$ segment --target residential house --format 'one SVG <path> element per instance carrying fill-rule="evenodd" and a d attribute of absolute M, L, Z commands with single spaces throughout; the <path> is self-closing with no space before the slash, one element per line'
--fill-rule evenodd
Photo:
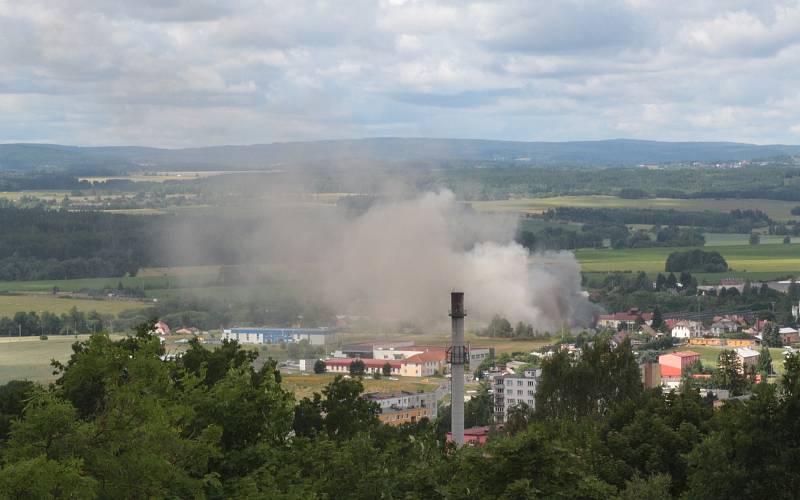
<path fill-rule="evenodd" d="M 669 353 L 659 356 L 660 373 L 662 377 L 681 377 L 685 369 L 694 363 L 700 360 L 700 354 L 693 351 L 676 351 L 678 352 Z"/>
<path fill-rule="evenodd" d="M 612 329 L 616 330 L 623 326 L 631 330 L 635 328 L 637 322 L 641 321 L 648 325 L 652 322 L 653 312 L 642 312 L 638 309 L 633 308 L 625 312 L 618 312 L 610 314 L 604 314 L 599 316 L 597 324 L 597 328 Z"/>
<path fill-rule="evenodd" d="M 730 333 L 735 333 L 740 331 L 741 327 L 739 323 L 731 319 L 725 318 L 721 318 L 713 323 L 712 324 L 710 330 L 712 335 L 717 336 Z"/>
<path fill-rule="evenodd" d="M 671 330 L 671 334 L 673 338 L 688 340 L 688 339 L 702 337 L 702 323 L 690 320 L 682 320 L 675 323 Z"/>
<path fill-rule="evenodd" d="M 781 327 L 779 330 L 779 334 L 783 345 L 788 345 L 796 343 L 800 340 L 800 333 L 797 329 L 790 327 Z"/>
<path fill-rule="evenodd" d="M 163 321 L 160 320 L 155 323 L 154 328 L 152 332 L 158 335 L 169 335 L 171 332 L 170 327 Z"/>
<path fill-rule="evenodd" d="M 740 365 L 740 369 L 743 373 L 749 367 L 757 364 L 760 353 L 753 349 L 746 347 L 735 348 L 736 355 Z"/>

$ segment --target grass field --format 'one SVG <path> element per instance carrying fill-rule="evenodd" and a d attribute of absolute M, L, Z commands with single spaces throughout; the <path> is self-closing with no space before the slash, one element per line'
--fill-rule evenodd
<path fill-rule="evenodd" d="M 707 248 L 703 249 L 717 251 L 723 256 L 734 271 L 741 272 L 753 272 L 795 274 L 800 273 L 800 243 L 790 245 L 735 245 Z M 663 272 L 666 259 L 671 252 L 689 250 L 686 248 L 661 248 L 623 249 L 619 250 L 607 249 L 580 249 L 575 251 L 575 255 L 583 270 L 591 272 L 630 271 Z M 731 273 L 720 273 L 726 275 Z"/>
<path fill-rule="evenodd" d="M 55 286 L 61 291 L 79 291 L 89 289 L 115 288 L 120 283 L 129 287 L 140 287 L 146 289 L 166 289 L 176 287 L 195 287 L 205 285 L 208 281 L 216 278 L 217 273 L 212 273 L 207 275 L 199 274 L 188 274 L 175 276 L 151 275 L 131 277 L 107 278 L 94 278 L 59 280 L 23 281 L 10 281 L 0 282 L 0 292 L 51 292 Z"/>
<path fill-rule="evenodd" d="M 0 337 L 0 385 L 14 379 L 26 379 L 45 383 L 54 380 L 50 363 L 52 358 L 63 362 L 67 360 L 72 352 L 71 346 L 77 339 L 73 336 L 51 336 L 48 340 L 42 341 L 35 337 L 13 338 L 9 339 Z M 89 336 L 81 335 L 78 339 L 85 340 Z"/>
<path fill-rule="evenodd" d="M 0 316 L 12 316 L 19 311 L 34 311 L 40 313 L 46 311 L 58 314 L 66 313 L 73 307 L 85 312 L 96 311 L 102 314 L 117 314 L 124 310 L 137 309 L 148 307 L 148 304 L 140 301 L 106 300 L 97 300 L 59 297 L 50 295 L 0 295 Z"/>
<path fill-rule="evenodd" d="M 422 379 L 403 377 L 395 381 L 387 379 L 374 380 L 365 378 L 362 382 L 366 392 L 390 392 L 403 390 L 413 392 L 434 390 L 439 384 L 447 379 L 430 378 Z M 315 392 L 319 392 L 334 379 L 335 374 L 282 374 L 282 387 L 295 393 L 297 399 L 310 396 Z"/>
<path fill-rule="evenodd" d="M 137 174 L 126 176 L 106 176 L 80 177 L 79 180 L 85 180 L 91 182 L 103 182 L 109 180 L 129 180 L 135 182 L 164 182 L 170 180 L 184 180 L 214 176 L 234 172 L 220 171 L 188 171 L 184 172 L 158 172 L 151 174 Z"/>
<path fill-rule="evenodd" d="M 522 198 L 506 200 L 478 201 L 470 203 L 476 210 L 485 211 L 517 212 L 524 213 L 541 213 L 551 208 L 561 206 L 596 208 L 638 208 L 671 209 L 683 211 L 707 211 L 727 212 L 734 209 L 754 209 L 762 210 L 774 219 L 781 220 L 791 219 L 790 210 L 798 204 L 796 202 L 754 199 L 683 199 L 663 198 L 641 199 L 625 199 L 612 196 L 563 196 L 546 198 Z"/>
<path fill-rule="evenodd" d="M 721 233 L 704 233 L 706 241 L 705 247 L 749 245 L 749 234 Z M 760 235 L 760 245 L 783 244 L 784 236 L 772 235 Z M 800 238 L 796 237 L 791 239 L 793 244 L 800 243 Z"/>
<path fill-rule="evenodd" d="M 682 346 L 672 349 L 672 351 L 692 351 L 700 354 L 702 364 L 707 368 L 715 368 L 717 365 L 717 359 L 721 351 L 727 348 L 722 347 L 706 346 Z M 773 363 L 773 368 L 777 374 L 781 375 L 784 371 L 783 360 L 783 349 L 779 348 L 769 348 Z"/>

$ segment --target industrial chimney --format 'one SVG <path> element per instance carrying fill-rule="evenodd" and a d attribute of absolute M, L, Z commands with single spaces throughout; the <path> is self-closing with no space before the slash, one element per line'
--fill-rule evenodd
<path fill-rule="evenodd" d="M 467 349 L 464 342 L 464 318 L 466 314 L 464 307 L 464 292 L 451 292 L 451 306 L 450 315 L 452 319 L 452 344 L 448 350 L 448 360 L 451 366 L 451 436 L 458 447 L 464 444 L 464 371 L 467 360 Z"/>

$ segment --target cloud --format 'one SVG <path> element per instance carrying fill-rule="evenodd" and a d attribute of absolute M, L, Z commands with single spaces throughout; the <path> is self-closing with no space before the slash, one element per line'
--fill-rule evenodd
<path fill-rule="evenodd" d="M 156 1 L 34 0 L 0 3 L 0 101 L 5 112 L 0 129 L 2 140 L 46 141 L 77 144 L 138 144 L 176 146 L 395 135 L 421 135 L 526 140 L 600 139 L 622 136 L 675 140 L 718 139 L 767 143 L 796 141 L 800 44 L 800 8 L 795 1 L 665 2 L 642 0 L 481 1 L 363 0 L 348 2 L 305 0 Z"/>

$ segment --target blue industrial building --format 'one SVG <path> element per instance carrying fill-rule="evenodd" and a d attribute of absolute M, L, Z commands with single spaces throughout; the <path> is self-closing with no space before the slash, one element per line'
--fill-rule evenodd
<path fill-rule="evenodd" d="M 335 341 L 335 330 L 328 328 L 282 328 L 260 327 L 234 327 L 236 328 L 225 329 L 223 333 L 223 338 L 237 341 L 243 344 L 267 344 L 287 342 L 298 342 L 306 339 L 311 345 L 324 345 Z"/>

